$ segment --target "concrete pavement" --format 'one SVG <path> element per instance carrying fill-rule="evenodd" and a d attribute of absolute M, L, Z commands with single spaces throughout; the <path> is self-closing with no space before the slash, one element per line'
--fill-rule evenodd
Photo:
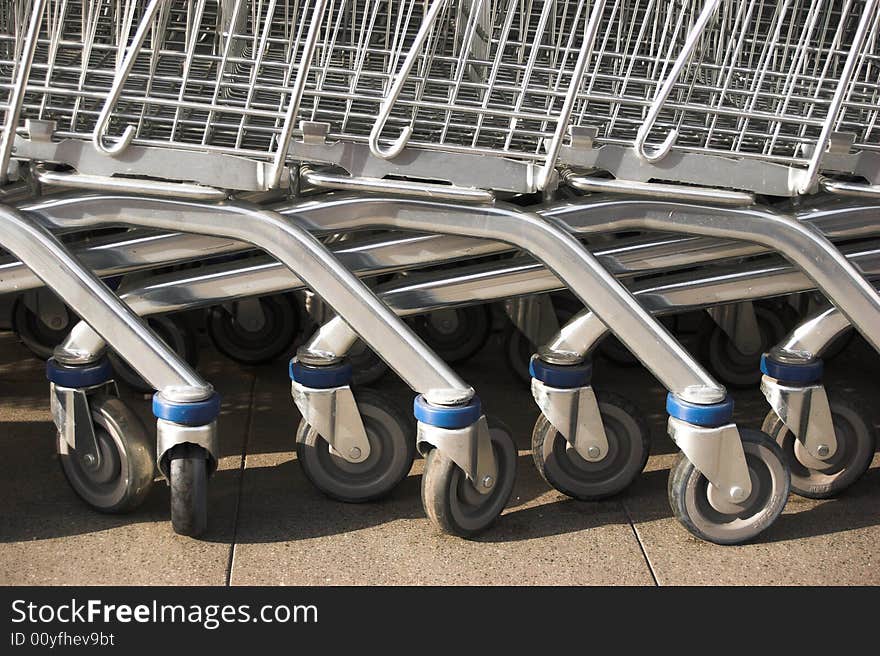
<path fill-rule="evenodd" d="M 386 501 L 349 506 L 325 498 L 308 483 L 297 465 L 292 446 L 298 420 L 283 363 L 257 368 L 241 368 L 206 349 L 200 369 L 223 393 L 220 469 L 209 485 L 210 530 L 200 541 L 174 535 L 169 522 L 167 488 L 159 482 L 142 508 L 128 516 L 105 516 L 91 510 L 70 491 L 56 461 L 43 367 L 7 334 L 0 337 L 0 443 L 3 449 L 0 483 L 0 584 L 288 584 L 292 585 L 357 584 L 880 584 L 880 455 L 864 478 L 838 499 L 816 502 L 792 496 L 783 516 L 752 544 L 723 548 L 693 539 L 671 516 L 665 492 L 668 469 L 675 457 L 673 444 L 664 436 L 663 390 L 646 371 L 597 363 L 596 386 L 624 394 L 647 414 L 653 437 L 652 455 L 643 477 L 622 496 L 600 503 L 578 503 L 548 488 L 535 471 L 527 448 L 537 412 L 526 387 L 508 372 L 497 335 L 479 355 L 459 370 L 478 390 L 488 411 L 499 416 L 512 430 L 521 453 L 514 495 L 500 522 L 478 540 L 466 541 L 438 534 L 424 516 L 419 497 L 420 459 L 407 479 Z M 866 399 L 878 398 L 878 358 L 858 339 L 829 366 L 828 381 L 837 390 Z M 767 407 L 757 390 L 737 394 L 737 417 L 744 426 L 759 427 Z M 391 375 L 381 382 L 383 394 L 407 407 L 412 394 Z M 153 425 L 148 402 L 142 395 L 126 395 L 148 426 Z"/>

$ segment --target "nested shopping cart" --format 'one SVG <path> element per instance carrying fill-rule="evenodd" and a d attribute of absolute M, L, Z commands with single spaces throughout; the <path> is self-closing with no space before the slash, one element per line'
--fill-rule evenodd
<path fill-rule="evenodd" d="M 350 500 L 372 499 L 406 474 L 413 445 L 394 443 L 393 473 L 376 469 L 370 487 L 344 472 L 371 466 L 371 435 L 348 386 L 350 371 L 342 359 L 358 333 L 417 391 L 418 446 L 428 457 L 422 492 L 428 514 L 446 531 L 469 535 L 485 527 L 502 511 L 512 485 L 515 453 L 509 440 L 489 430 L 473 392 L 406 330 L 398 319 L 307 233 L 389 228 L 448 235 L 433 242 L 435 262 L 465 259 L 473 254 L 457 237 L 480 238 L 526 250 L 564 283 L 669 389 L 670 434 L 685 454 L 672 473 L 671 501 L 678 516 L 695 534 L 719 542 L 740 542 L 760 532 L 781 512 L 789 488 L 786 463 L 768 436 L 736 429 L 725 392 L 570 233 L 654 230 L 749 241 L 781 253 L 804 272 L 876 347 L 878 295 L 846 258 L 786 204 L 760 204 L 757 199 L 822 193 L 876 195 L 877 2 L 483 2 L 479 0 L 316 2 L 209 1 L 19 2 L 8 15 L 3 65 L 10 73 L 3 161 L 25 162 L 39 183 L 97 192 L 34 202 L 27 209 L 53 229 L 122 224 L 229 237 L 254 244 L 270 253 L 327 300 L 343 319 L 321 329 L 291 366 L 295 399 L 306 421 L 300 454 L 311 478 L 333 495 Z M 574 462 L 586 475 L 619 476 L 620 437 L 606 431 L 582 350 L 555 348 L 557 341 L 532 360 L 533 392 L 553 431 L 542 432 L 542 472 Z M 167 453 L 183 451 L 183 463 L 204 461 L 214 445 L 199 433 L 210 411 L 188 422 L 189 404 L 174 400 L 172 383 L 147 376 L 160 391 L 154 406 L 160 419 L 159 465 L 177 489 Z M 268 209 L 233 200 L 236 193 L 336 189 L 351 194 L 314 194 L 305 201 Z M 636 430 L 627 442 L 626 479 L 642 468 L 645 442 Z M 588 196 L 573 204 L 552 205 L 557 188 L 566 185 L 582 192 L 619 192 L 630 197 Z M 767 358 L 777 374 L 811 364 Z M 101 349 L 60 349 L 59 362 L 77 364 L 70 356 Z M 840 214 L 870 223 L 853 200 Z M 312 449 L 333 457 L 302 457 Z"/>

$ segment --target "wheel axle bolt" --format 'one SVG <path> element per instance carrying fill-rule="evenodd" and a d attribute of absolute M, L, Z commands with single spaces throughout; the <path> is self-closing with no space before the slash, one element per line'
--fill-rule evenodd
<path fill-rule="evenodd" d="M 353 459 L 359 459 L 361 456 L 362 452 L 360 448 L 358 447 L 352 447 L 350 450 L 350 457 Z"/>
<path fill-rule="evenodd" d="M 482 484 L 484 488 L 491 488 L 494 484 L 494 479 L 490 476 L 486 475 L 482 480 Z"/>
<path fill-rule="evenodd" d="M 587 453 L 590 458 L 597 458 L 600 456 L 601 452 L 600 448 L 596 446 L 591 446 L 587 449 Z"/>
<path fill-rule="evenodd" d="M 819 457 L 826 457 L 830 454 L 830 449 L 826 444 L 821 444 L 816 447 L 816 452 Z"/>
<path fill-rule="evenodd" d="M 729 494 L 730 498 L 735 501 L 742 501 L 745 497 L 745 492 L 742 487 L 736 486 L 730 487 Z"/>
<path fill-rule="evenodd" d="M 95 466 L 97 461 L 96 457 L 92 454 L 85 454 L 83 457 L 83 461 L 86 466 L 91 467 Z"/>

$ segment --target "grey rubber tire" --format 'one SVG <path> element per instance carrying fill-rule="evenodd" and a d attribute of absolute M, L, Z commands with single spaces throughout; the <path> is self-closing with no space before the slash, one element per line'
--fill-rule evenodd
<path fill-rule="evenodd" d="M 715 377 L 729 387 L 740 389 L 758 386 L 761 378 L 760 364 L 761 354 L 770 348 L 784 337 L 787 331 L 786 318 L 769 307 L 755 304 L 755 311 L 761 338 L 762 347 L 754 353 L 746 354 L 739 351 L 725 332 L 710 319 L 711 328 L 702 333 L 699 348 L 701 358 Z"/>
<path fill-rule="evenodd" d="M 370 455 L 361 463 L 351 463 L 331 452 L 329 444 L 305 421 L 301 421 L 296 435 L 296 453 L 304 474 L 318 489 L 331 498 L 348 503 L 363 503 L 384 497 L 405 479 L 411 468 L 416 452 L 415 446 L 416 436 L 413 421 L 403 412 L 377 393 L 367 390 L 360 390 L 354 395 L 365 427 L 370 446 Z"/>
<path fill-rule="evenodd" d="M 19 298 L 14 305 L 11 316 L 12 330 L 30 352 L 39 359 L 46 360 L 52 357 L 55 347 L 62 343 L 78 320 L 68 307 L 66 310 L 68 320 L 64 327 L 57 330 L 46 325 L 40 319 L 26 304 L 23 299 Z"/>
<path fill-rule="evenodd" d="M 209 337 L 217 350 L 230 359 L 245 365 L 257 365 L 273 361 L 290 350 L 302 331 L 302 313 L 296 301 L 287 293 L 259 298 L 265 321 L 263 327 L 256 331 L 250 331 L 241 326 L 232 314 L 221 306 L 212 308 L 208 315 L 206 324 Z"/>
<path fill-rule="evenodd" d="M 67 480 L 77 495 L 96 510 L 107 513 L 123 513 L 132 511 L 142 503 L 153 486 L 155 475 L 154 446 L 141 421 L 122 400 L 112 397 L 95 396 L 90 399 L 93 423 L 101 458 L 100 464 L 96 469 L 87 466 L 75 449 L 71 448 L 59 433 L 56 434 L 56 445 L 62 470 Z"/>
<path fill-rule="evenodd" d="M 173 530 L 180 535 L 195 537 L 204 533 L 207 527 L 207 489 L 208 455 L 201 447 L 185 444 L 174 447 L 168 456 L 169 478 L 171 505 L 171 517 Z"/>
<path fill-rule="evenodd" d="M 682 453 L 670 472 L 668 482 L 668 497 L 675 517 L 695 536 L 717 544 L 730 545 L 743 543 L 755 537 L 772 524 L 784 509 L 790 490 L 790 474 L 780 447 L 768 436 L 760 431 L 739 429 L 753 488 L 749 497 L 740 505 L 741 509 L 736 513 L 718 512 L 709 501 L 709 482 Z"/>
<path fill-rule="evenodd" d="M 435 313 L 417 317 L 412 320 L 414 331 L 445 361 L 453 364 L 468 360 L 483 348 L 489 338 L 491 330 L 491 317 L 488 305 L 476 305 L 441 311 L 451 315 L 446 323 L 438 320 L 442 315 Z"/>
<path fill-rule="evenodd" d="M 637 478 L 646 465 L 650 449 L 650 436 L 648 428 L 637 409 L 625 399 L 615 394 L 603 392 L 596 394 L 609 446 L 608 456 L 597 462 L 590 462 L 580 457 L 543 415 L 539 416 L 532 434 L 532 458 L 539 473 L 549 485 L 566 495 L 580 500 L 591 501 L 602 499 L 622 492 Z"/>
<path fill-rule="evenodd" d="M 464 473 L 456 464 L 437 449 L 433 449 L 427 453 L 421 489 L 423 507 L 430 520 L 442 531 L 448 534 L 466 538 L 473 537 L 490 527 L 498 518 L 506 506 L 514 487 L 516 472 L 517 449 L 509 433 L 503 427 L 489 426 L 492 444 L 498 464 L 498 476 L 494 488 L 489 494 L 481 495 Z"/>
<path fill-rule="evenodd" d="M 822 469 L 815 466 L 817 462 L 809 457 L 801 443 L 773 411 L 768 414 L 761 429 L 779 444 L 786 459 L 791 472 L 791 491 L 808 498 L 823 499 L 835 496 L 857 481 L 867 470 L 874 456 L 876 445 L 876 435 L 871 421 L 865 417 L 865 413 L 849 402 L 841 398 L 831 397 L 829 401 L 838 449 L 834 455 L 822 464 Z"/>

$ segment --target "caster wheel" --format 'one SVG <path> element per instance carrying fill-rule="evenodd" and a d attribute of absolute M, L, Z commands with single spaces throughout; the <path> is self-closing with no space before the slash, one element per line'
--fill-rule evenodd
<path fill-rule="evenodd" d="M 171 506 L 171 519 L 174 532 L 180 535 L 196 537 L 207 529 L 207 487 L 208 455 L 202 447 L 185 444 L 174 447 L 168 457 L 168 465 Z"/>
<path fill-rule="evenodd" d="M 715 489 L 682 453 L 670 472 L 668 486 L 669 501 L 675 516 L 691 533 L 700 538 L 718 544 L 739 544 L 753 538 L 775 521 L 785 506 L 790 488 L 790 474 L 782 451 L 774 440 L 760 431 L 741 429 L 740 433 L 752 485 L 752 494 L 741 504 L 733 504 L 724 500 L 713 500 Z"/>
<path fill-rule="evenodd" d="M 433 523 L 445 533 L 467 538 L 478 534 L 494 523 L 504 509 L 511 495 L 515 480 L 517 450 L 510 433 L 501 426 L 490 426 L 491 441 L 498 464 L 498 476 L 493 491 L 485 495 L 480 494 L 458 466 L 436 449 L 429 451 L 426 457 L 425 469 L 422 478 L 421 492 L 424 509 Z"/>
<path fill-rule="evenodd" d="M 46 360 L 52 357 L 55 347 L 62 343 L 77 321 L 76 316 L 65 306 L 63 316 L 57 317 L 57 325 L 49 326 L 33 311 L 26 305 L 23 299 L 19 298 L 15 303 L 12 312 L 12 329 L 27 349 L 39 359 Z"/>
<path fill-rule="evenodd" d="M 151 489 L 155 477 L 154 447 L 142 423 L 123 401 L 112 397 L 92 396 L 90 400 L 94 428 L 100 452 L 100 463 L 96 466 L 76 452 L 58 432 L 56 445 L 63 473 L 76 494 L 95 509 L 107 513 L 123 513 L 131 511 L 141 504 Z"/>
<path fill-rule="evenodd" d="M 360 339 L 355 344 L 346 356 L 352 367 L 352 376 L 351 385 L 359 387 L 368 386 L 381 380 L 389 371 L 388 365 Z"/>
<path fill-rule="evenodd" d="M 301 315 L 296 303 L 288 294 L 258 298 L 263 317 L 250 326 L 243 325 L 236 316 L 224 307 L 218 306 L 211 309 L 207 318 L 207 331 L 216 349 L 231 360 L 248 365 L 263 364 L 274 360 L 289 351 L 302 331 Z"/>
<path fill-rule="evenodd" d="M 530 384 L 531 378 L 528 365 L 531 357 L 536 351 L 536 346 L 521 332 L 516 327 L 509 323 L 505 330 L 503 346 L 508 366 L 517 378 L 525 383 Z"/>
<path fill-rule="evenodd" d="M 760 363 L 761 354 L 768 350 L 782 339 L 787 332 L 787 323 L 776 308 L 759 305 L 754 306 L 761 338 L 761 345 L 756 352 L 748 354 L 740 352 L 725 332 L 707 316 L 707 327 L 701 334 L 699 350 L 703 360 L 714 375 L 723 383 L 729 387 L 739 389 L 758 386 L 761 378 Z"/>
<path fill-rule="evenodd" d="M 414 319 L 412 323 L 415 331 L 445 362 L 458 363 L 469 359 L 482 349 L 490 336 L 491 326 L 491 316 L 488 306 L 478 305 L 468 307 L 444 309 Z"/>
<path fill-rule="evenodd" d="M 622 397 L 607 393 L 598 393 L 597 399 L 609 446 L 609 453 L 602 461 L 592 462 L 582 459 L 542 414 L 538 419 L 532 433 L 532 457 L 538 471 L 547 483 L 562 493 L 574 498 L 585 501 L 602 499 L 619 493 L 628 487 L 642 471 L 647 463 L 650 447 L 649 432 L 637 409 Z"/>
<path fill-rule="evenodd" d="M 409 417 L 378 394 L 362 389 L 356 395 L 357 406 L 363 420 L 370 446 L 370 455 L 361 463 L 351 463 L 332 452 L 329 444 L 304 421 L 300 422 L 296 439 L 296 453 L 304 474 L 320 490 L 329 497 L 343 502 L 360 503 L 375 500 L 387 495 L 408 475 L 415 457 L 415 429 Z"/>
<path fill-rule="evenodd" d="M 873 458 L 876 445 L 876 436 L 871 423 L 855 406 L 841 399 L 830 398 L 830 405 L 838 450 L 829 460 L 823 461 L 811 457 L 801 443 L 773 411 L 768 414 L 761 429 L 779 444 L 791 472 L 791 488 L 793 492 L 808 498 L 821 499 L 833 497 L 857 481 L 867 470 Z"/>
<path fill-rule="evenodd" d="M 194 367 L 197 363 L 199 351 L 196 336 L 182 318 L 171 315 L 150 317 L 147 322 L 156 335 L 161 339 L 188 363 Z M 154 392 L 154 388 L 145 380 L 126 362 L 112 350 L 108 355 L 114 369 L 117 379 L 121 380 L 134 390 L 145 394 Z"/>

